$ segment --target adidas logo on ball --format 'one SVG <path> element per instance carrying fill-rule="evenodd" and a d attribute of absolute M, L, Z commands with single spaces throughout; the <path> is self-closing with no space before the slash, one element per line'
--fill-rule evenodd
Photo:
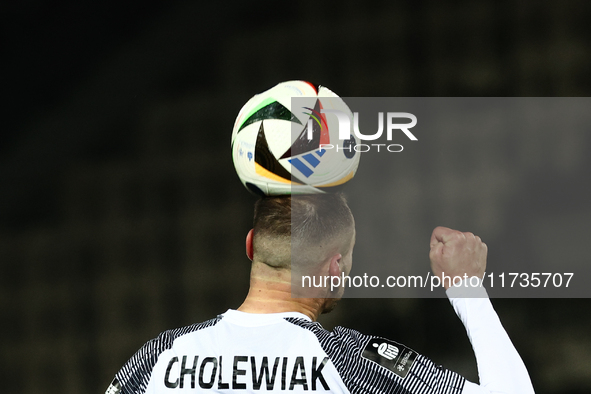
<path fill-rule="evenodd" d="M 351 111 L 340 97 L 325 87 L 313 85 L 304 81 L 289 81 L 280 84 L 250 99 L 242 108 L 235 122 L 232 137 L 232 155 L 235 167 L 241 181 L 250 192 L 262 195 L 276 195 L 322 193 L 335 186 L 341 185 L 353 178 L 358 166 L 360 156 L 355 149 L 359 140 L 351 132 L 348 139 L 339 139 L 339 122 L 336 116 L 326 117 L 325 110 L 342 112 L 352 118 Z M 296 98 L 305 104 L 292 109 L 292 98 Z"/>

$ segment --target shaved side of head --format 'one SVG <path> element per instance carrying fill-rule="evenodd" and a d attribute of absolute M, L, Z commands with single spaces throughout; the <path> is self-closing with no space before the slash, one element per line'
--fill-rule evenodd
<path fill-rule="evenodd" d="M 278 269 L 295 269 L 308 270 L 336 253 L 346 254 L 352 246 L 351 242 L 354 232 L 354 220 L 343 194 L 314 194 L 308 195 L 265 197 L 257 201 L 255 205 L 253 246 L 254 250 L 254 262 L 261 262 Z"/>

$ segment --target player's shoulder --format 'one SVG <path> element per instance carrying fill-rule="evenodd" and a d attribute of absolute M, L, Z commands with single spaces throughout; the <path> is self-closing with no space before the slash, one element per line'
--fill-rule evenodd
<path fill-rule="evenodd" d="M 463 377 L 452 372 L 435 363 L 408 347 L 398 342 L 378 336 L 364 334 L 354 329 L 339 326 L 330 331 L 323 328 L 319 323 L 307 321 L 300 319 L 287 319 L 288 321 L 312 332 L 316 337 L 322 348 L 326 352 L 348 388 L 352 392 L 363 392 L 367 393 L 378 392 L 415 392 L 456 394 L 461 392 L 464 382 Z"/>
<path fill-rule="evenodd" d="M 324 328 L 320 323 L 298 318 L 285 318 L 288 322 L 307 330 L 314 334 L 323 347 L 334 348 L 330 345 L 335 345 L 334 349 L 346 350 L 346 348 L 355 349 L 364 346 L 373 336 L 364 334 L 354 329 L 338 326 L 331 331 Z"/>
<path fill-rule="evenodd" d="M 144 392 L 148 384 L 153 369 L 162 353 L 171 348 L 176 340 L 184 336 L 216 325 L 223 318 L 222 314 L 216 317 L 200 323 L 195 323 L 184 327 L 163 331 L 157 337 L 150 340 L 143 345 L 124 365 L 116 375 L 113 381 L 107 390 L 105 394 L 133 393 Z"/>
<path fill-rule="evenodd" d="M 412 366 L 418 355 L 415 351 L 399 343 L 378 336 L 364 334 L 354 329 L 338 326 L 331 331 L 325 329 L 319 323 L 298 319 L 287 318 L 288 321 L 313 333 L 322 348 L 328 355 L 338 370 L 346 371 L 359 370 L 373 370 L 373 364 L 377 364 L 399 376 L 405 377 Z M 393 363 L 385 362 L 380 358 L 384 358 L 388 361 L 393 361 Z"/>
<path fill-rule="evenodd" d="M 155 338 L 144 345 L 148 350 L 155 349 L 161 353 L 163 351 L 171 348 L 175 340 L 183 336 L 212 327 L 221 321 L 224 315 L 218 315 L 216 317 L 200 323 L 195 323 L 184 327 L 167 330 L 161 333 Z M 155 346 L 150 346 L 151 342 L 153 342 Z"/>

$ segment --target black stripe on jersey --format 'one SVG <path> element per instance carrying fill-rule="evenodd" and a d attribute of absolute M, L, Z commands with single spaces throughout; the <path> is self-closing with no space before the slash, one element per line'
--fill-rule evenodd
<path fill-rule="evenodd" d="M 354 330 L 337 326 L 333 332 L 325 330 L 319 323 L 297 318 L 285 318 L 286 321 L 310 331 L 316 336 L 322 348 L 331 359 L 343 381 L 351 393 L 386 393 L 405 394 L 460 394 L 466 381 L 463 377 L 436 364 L 424 356 L 418 355 L 405 378 L 402 378 L 390 370 L 374 362 L 362 357 L 362 352 L 370 340 L 377 337 L 362 334 Z"/>
<path fill-rule="evenodd" d="M 213 319 L 181 328 L 166 331 L 162 333 L 156 338 L 149 341 L 135 353 L 116 375 L 116 379 L 121 386 L 120 394 L 135 394 L 144 393 L 147 387 L 151 374 L 160 354 L 166 350 L 170 349 L 177 338 L 192 332 L 216 325 L 222 319 L 221 315 Z"/>

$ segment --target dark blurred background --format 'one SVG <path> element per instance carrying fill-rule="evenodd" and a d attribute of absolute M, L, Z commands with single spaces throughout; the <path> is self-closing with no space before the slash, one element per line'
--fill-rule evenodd
<path fill-rule="evenodd" d="M 248 287 L 249 263 L 244 253 L 244 238 L 250 227 L 253 199 L 237 180 L 230 157 L 230 134 L 237 111 L 251 96 L 283 80 L 304 79 L 328 86 L 342 96 L 588 96 L 591 90 L 590 1 L 508 1 L 482 0 L 466 2 L 388 1 L 293 2 L 282 5 L 275 1 L 221 2 L 60 1 L 31 0 L 2 4 L 2 123 L 0 137 L 0 365 L 3 393 L 103 393 L 116 371 L 144 343 L 163 330 L 202 321 L 241 304 Z M 553 161 L 544 160 L 544 148 L 552 152 L 553 136 L 531 133 L 519 139 L 533 148 L 512 152 L 523 156 L 522 165 L 509 170 L 536 173 L 513 199 L 508 191 L 492 212 L 503 216 L 502 227 L 494 214 L 479 226 L 493 226 L 497 234 L 490 249 L 520 252 L 524 260 L 535 259 L 520 246 L 522 233 L 533 227 L 546 235 L 558 226 L 578 220 L 576 228 L 586 228 L 590 216 L 588 158 L 589 135 L 575 141 Z M 591 391 L 591 301 L 584 299 L 494 300 L 494 304 L 530 371 L 537 393 L 587 393 Z M 462 326 L 446 299 L 344 299 L 338 309 L 320 321 L 328 328 L 343 325 L 397 340 L 476 381 L 476 365 Z M 451 223 L 465 204 L 472 210 L 480 206 L 450 187 L 445 201 L 456 201 L 446 212 Z M 420 206 L 438 199 L 420 193 L 422 178 L 415 178 L 404 201 Z M 415 220 L 404 215 L 396 234 L 426 225 L 420 214 Z M 558 167 L 574 165 L 580 170 L 566 181 Z M 561 259 L 545 238 L 543 251 Z M 577 238 L 577 233 L 560 232 L 561 242 Z M 515 185 L 499 181 L 496 187 L 510 191 Z M 447 166 L 436 167 L 444 171 L 454 168 L 452 151 Z"/>

